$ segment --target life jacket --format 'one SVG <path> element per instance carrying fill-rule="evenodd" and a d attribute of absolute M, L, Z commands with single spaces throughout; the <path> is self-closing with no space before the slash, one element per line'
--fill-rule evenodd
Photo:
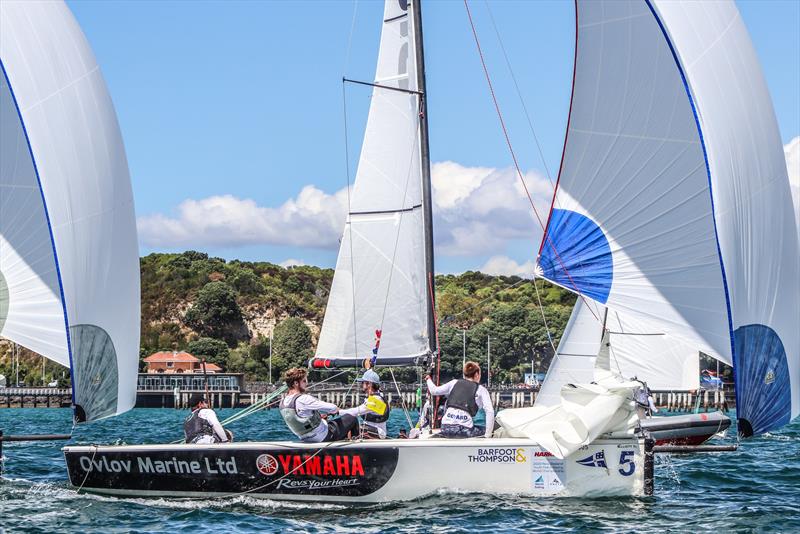
<path fill-rule="evenodd" d="M 318 411 L 314 410 L 310 416 L 306 417 L 299 416 L 296 407 L 297 400 L 301 394 L 295 394 L 287 406 L 282 404 L 280 412 L 285 422 L 291 431 L 299 437 L 301 437 L 315 430 L 320 424 L 322 420 L 321 415 Z"/>
<path fill-rule="evenodd" d="M 465 379 L 458 379 L 447 398 L 446 408 L 454 408 L 462 410 L 466 412 L 473 417 L 478 413 L 478 406 L 475 398 L 479 385 L 478 383 Z"/>
<path fill-rule="evenodd" d="M 187 443 L 193 443 L 200 438 L 204 436 L 213 436 L 214 434 L 213 426 L 208 421 L 203 418 L 199 417 L 200 409 L 194 411 L 185 419 L 183 427 L 184 427 L 185 441 Z"/>
<path fill-rule="evenodd" d="M 368 423 L 383 423 L 388 420 L 390 412 L 390 405 L 386 403 L 381 393 L 377 392 L 366 399 L 366 406 L 369 411 L 364 416 L 364 420 Z"/>

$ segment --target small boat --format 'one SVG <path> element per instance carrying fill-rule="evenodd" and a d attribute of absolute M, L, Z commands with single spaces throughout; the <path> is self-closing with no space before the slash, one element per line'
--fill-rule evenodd
<path fill-rule="evenodd" d="M 610 367 L 621 375 L 641 382 L 644 388 L 662 391 L 697 391 L 699 387 L 699 352 L 686 343 L 660 332 L 652 330 L 648 325 L 622 315 L 592 301 L 586 302 L 578 298 L 536 400 L 536 405 L 550 406 L 561 402 L 561 388 L 568 384 L 593 381 L 604 332 L 608 330 L 609 356 Z M 676 416 L 660 416 L 648 415 L 647 407 L 643 406 L 639 412 L 641 429 L 656 440 L 656 445 L 698 445 L 715 436 L 723 434 L 731 425 L 731 419 L 721 412 L 688 414 Z M 604 317 L 604 322 L 599 322 L 595 317 Z"/>

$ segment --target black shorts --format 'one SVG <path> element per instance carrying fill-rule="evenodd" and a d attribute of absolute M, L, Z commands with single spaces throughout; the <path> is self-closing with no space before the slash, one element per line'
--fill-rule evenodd
<path fill-rule="evenodd" d="M 328 432 L 323 442 L 338 441 L 346 439 L 349 432 L 354 436 L 359 433 L 359 426 L 357 418 L 349 414 L 345 414 L 337 418 L 328 421 Z"/>

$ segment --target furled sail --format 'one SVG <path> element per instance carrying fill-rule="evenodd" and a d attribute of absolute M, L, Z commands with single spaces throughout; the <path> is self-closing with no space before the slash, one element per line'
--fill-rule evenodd
<path fill-rule="evenodd" d="M 420 95 L 386 88 L 417 91 L 417 83 L 413 23 L 409 7 L 404 1 L 387 0 L 385 4 L 378 62 L 374 83 L 383 87 L 374 87 L 358 169 L 350 202 L 350 210 L 343 235 L 314 365 L 323 366 L 342 364 L 353 365 L 372 356 L 379 332 L 378 363 L 400 363 L 413 360 L 429 351 L 427 328 L 425 257 L 423 226 L 420 144 Z"/>
<path fill-rule="evenodd" d="M 647 323 L 624 317 L 619 313 L 610 310 L 606 316 L 606 308 L 589 300 L 578 299 L 536 400 L 536 405 L 553 406 L 561 402 L 561 387 L 566 384 L 590 383 L 595 380 L 595 362 L 600 351 L 604 318 L 609 335 L 609 349 L 610 369 L 626 379 L 636 379 L 646 382 L 651 390 L 669 390 L 678 391 L 695 390 L 699 388 L 699 351 L 679 340 L 653 329 Z"/>
<path fill-rule="evenodd" d="M 124 412 L 135 405 L 140 319 L 138 249 L 131 186 L 123 144 L 113 105 L 94 56 L 75 19 L 63 2 L 33 2 L 5 0 L 0 5 L 0 193 L 0 335 L 71 368 L 76 420 L 92 420 Z"/>
<path fill-rule="evenodd" d="M 566 142 L 556 194 L 540 252 L 539 266 L 545 278 L 589 297 L 626 316 L 658 324 L 668 334 L 734 365 L 740 431 L 745 435 L 758 434 L 783 425 L 800 412 L 800 262 L 786 168 L 771 101 L 745 27 L 733 2 L 591 1 L 577 1 L 577 37 L 574 88 Z"/>

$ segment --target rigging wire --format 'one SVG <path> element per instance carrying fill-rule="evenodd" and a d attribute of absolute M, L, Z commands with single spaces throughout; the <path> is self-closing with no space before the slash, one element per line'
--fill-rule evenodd
<path fill-rule="evenodd" d="M 534 128 L 532 119 L 531 118 L 513 69 L 501 36 L 497 26 L 488 0 L 484 0 L 485 5 L 503 55 L 507 67 L 515 88 L 518 97 L 535 143 L 548 180 L 552 188 L 556 189 L 539 140 Z"/>
<path fill-rule="evenodd" d="M 348 236 L 350 255 L 350 265 L 351 297 L 353 302 L 355 302 L 355 278 L 353 250 L 352 227 L 351 212 L 351 182 L 350 178 L 349 147 L 347 120 L 347 109 L 346 84 L 343 76 L 342 87 L 343 117 L 344 133 L 346 173 L 346 182 L 347 214 L 346 229 Z M 357 339 L 358 335 L 357 320 L 355 306 L 353 306 L 353 323 L 354 353 L 357 357 L 358 351 L 358 344 Z M 353 21 L 355 23 L 355 12 Z"/>
<path fill-rule="evenodd" d="M 586 299 L 577 286 L 562 259 L 555 245 L 550 237 L 535 205 L 516 156 L 495 91 L 483 52 L 469 5 L 468 0 L 463 0 L 482 67 L 496 112 L 500 123 L 503 134 L 517 174 L 525 192 L 536 219 L 540 226 L 543 232 L 543 240 L 548 242 L 554 253 L 561 267 L 572 285 L 574 291 L 586 302 Z M 600 321 L 600 319 L 590 307 L 590 312 L 594 315 L 596 320 Z"/>
<path fill-rule="evenodd" d="M 538 303 L 541 314 L 546 331 L 547 337 L 553 351 L 553 358 L 557 357 L 557 351 L 553 341 L 549 327 L 544 313 L 544 309 L 541 300 L 536 279 L 534 276 L 533 283 Z"/>

